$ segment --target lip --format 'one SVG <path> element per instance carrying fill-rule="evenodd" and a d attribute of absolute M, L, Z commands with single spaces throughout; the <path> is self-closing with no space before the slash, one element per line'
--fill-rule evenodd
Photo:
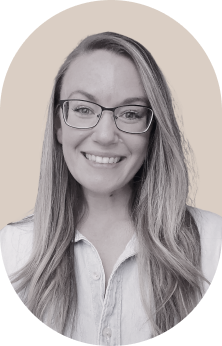
<path fill-rule="evenodd" d="M 107 153 L 101 153 L 95 152 L 89 151 L 91 152 L 86 151 L 88 152 L 81 152 L 81 153 L 87 162 L 87 163 L 93 167 L 104 168 L 113 168 L 117 166 L 118 167 L 126 157 L 127 156 L 124 156 L 118 155 L 121 159 L 116 163 L 100 163 L 90 160 L 87 159 L 85 155 L 88 154 L 103 157 L 117 157 L 117 156 L 117 154 Z"/>
<path fill-rule="evenodd" d="M 106 152 L 90 151 L 81 151 L 81 152 L 85 157 L 85 154 L 88 154 L 96 156 L 105 157 L 110 157 L 108 158 L 115 157 L 113 158 L 117 157 L 120 157 L 122 159 L 127 157 L 125 156 L 117 153 L 111 152 Z"/>

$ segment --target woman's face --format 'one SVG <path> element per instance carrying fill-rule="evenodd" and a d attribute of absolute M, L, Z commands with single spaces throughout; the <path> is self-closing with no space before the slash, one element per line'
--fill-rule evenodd
<path fill-rule="evenodd" d="M 90 191 L 99 194 L 111 194 L 121 189 L 126 189 L 128 184 L 140 168 L 145 158 L 149 137 L 150 130 L 143 134 L 131 134 L 122 132 L 116 128 L 112 111 L 104 111 L 101 119 L 97 126 L 91 129 L 77 129 L 67 126 L 64 121 L 62 115 L 62 111 L 60 111 L 61 126 L 57 132 L 57 139 L 62 144 L 65 161 L 71 174 L 83 187 L 85 191 Z M 74 99 L 80 99 L 95 102 L 105 107 L 114 107 L 126 104 L 135 104 L 146 105 L 146 96 L 137 70 L 132 62 L 128 59 L 113 53 L 101 50 L 97 50 L 78 57 L 71 64 L 64 77 L 60 98 L 61 100 Z M 97 157 L 97 161 L 101 161 L 101 158 L 109 158 L 109 162 L 122 158 L 118 163 L 101 163 L 90 160 L 88 155 L 93 155 Z M 138 100 L 133 102 L 133 98 Z"/>

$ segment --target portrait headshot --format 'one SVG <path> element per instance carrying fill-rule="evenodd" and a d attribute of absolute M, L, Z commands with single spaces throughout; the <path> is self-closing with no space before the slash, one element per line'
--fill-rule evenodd
<path fill-rule="evenodd" d="M 41 327 L 66 340 L 106 346 L 127 345 L 158 339 L 184 323 L 199 307 L 208 295 L 219 263 L 222 239 L 221 175 L 222 171 L 221 157 L 222 137 L 221 96 L 216 75 L 208 57 L 194 37 L 181 25 L 166 15 L 147 6 L 125 1 L 98 1 L 72 7 L 50 18 L 30 35 L 17 52 L 6 75 L 1 97 L 2 147 L 4 151 L 1 188 L 4 207 L 0 233 L 2 260 L 11 296 L 19 301 L 20 307 L 28 317 L 43 322 Z"/>

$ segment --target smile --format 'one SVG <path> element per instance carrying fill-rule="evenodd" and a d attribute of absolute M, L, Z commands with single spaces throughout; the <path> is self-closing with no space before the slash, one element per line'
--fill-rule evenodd
<path fill-rule="evenodd" d="M 111 164 L 120 162 L 120 161 L 124 158 L 119 156 L 115 157 L 105 157 L 93 155 L 87 153 L 83 153 L 83 154 L 87 160 L 102 164 L 107 164 L 107 163 Z"/>

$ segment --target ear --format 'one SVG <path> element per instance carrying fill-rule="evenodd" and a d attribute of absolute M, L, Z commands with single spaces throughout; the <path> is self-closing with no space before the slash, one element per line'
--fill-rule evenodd
<path fill-rule="evenodd" d="M 58 128 L 56 133 L 58 142 L 61 144 L 62 144 L 62 128 L 60 128 L 62 127 Z"/>
<path fill-rule="evenodd" d="M 62 144 L 62 130 L 61 121 L 60 117 L 61 115 L 59 111 L 57 111 L 56 114 L 54 121 L 54 129 L 57 139 L 60 144 Z"/>

